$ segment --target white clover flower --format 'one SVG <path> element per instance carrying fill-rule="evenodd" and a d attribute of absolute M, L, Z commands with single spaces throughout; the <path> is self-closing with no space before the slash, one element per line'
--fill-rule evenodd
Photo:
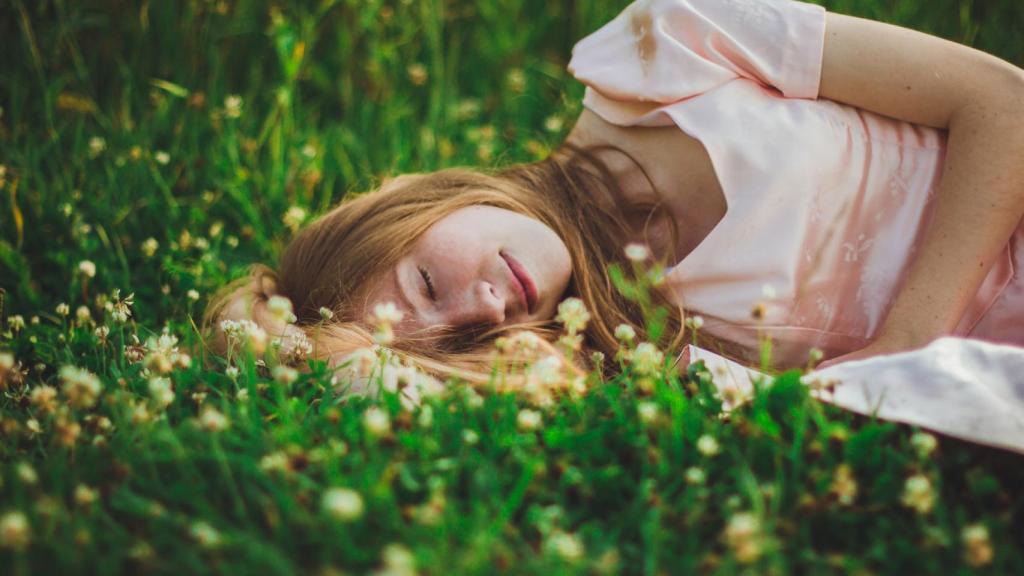
<path fill-rule="evenodd" d="M 234 366 L 228 366 L 225 370 L 225 375 L 227 375 L 230 379 L 234 380 L 238 378 L 239 373 L 239 369 Z"/>
<path fill-rule="evenodd" d="M 175 397 L 171 387 L 171 383 L 169 379 L 164 377 L 157 377 L 149 379 L 148 386 L 150 395 L 159 408 L 164 409 L 172 403 Z"/>
<path fill-rule="evenodd" d="M 19 511 L 8 512 L 0 516 L 0 546 L 15 550 L 23 550 L 28 547 L 31 539 L 31 534 L 29 522 L 25 514 Z"/>
<path fill-rule="evenodd" d="M 292 471 L 289 457 L 285 452 L 278 450 L 262 457 L 259 465 L 260 469 L 267 472 L 281 472 L 286 473 Z"/>
<path fill-rule="evenodd" d="M 623 323 L 618 325 L 615 329 L 614 334 L 615 338 L 620 341 L 626 343 L 631 343 L 636 337 L 635 329 L 631 326 Z"/>
<path fill-rule="evenodd" d="M 378 576 L 415 576 L 415 560 L 414 556 L 410 550 L 402 544 L 394 543 L 385 546 L 382 552 L 382 562 L 384 566 L 384 570 L 378 573 Z"/>
<path fill-rule="evenodd" d="M 981 524 L 973 524 L 963 528 L 961 532 L 961 538 L 964 548 L 964 559 L 967 564 L 972 567 L 979 567 L 987 565 L 991 563 L 994 556 L 994 552 L 987 527 Z"/>
<path fill-rule="evenodd" d="M 322 509 L 335 519 L 345 522 L 350 522 L 358 519 L 363 515 L 364 509 L 363 499 L 359 493 L 353 490 L 346 488 L 339 488 L 335 487 L 325 491 L 322 498 Z"/>
<path fill-rule="evenodd" d="M 649 401 L 643 401 L 637 404 L 637 409 L 640 420 L 645 424 L 650 425 L 657 421 L 659 414 L 659 409 L 656 403 Z"/>
<path fill-rule="evenodd" d="M 25 321 L 22 315 L 13 315 L 7 318 L 7 323 L 10 329 L 15 333 L 19 332 L 25 328 Z"/>
<path fill-rule="evenodd" d="M 198 301 L 200 298 L 200 294 L 197 290 L 193 289 L 189 289 L 186 294 L 187 298 L 192 301 Z"/>
<path fill-rule="evenodd" d="M 540 384 L 544 386 L 553 386 L 559 383 L 562 378 L 561 370 L 562 366 L 562 359 L 555 355 L 548 355 L 532 363 L 529 367 L 527 371 L 528 378 L 534 379 Z"/>
<path fill-rule="evenodd" d="M 647 342 L 642 342 L 631 352 L 630 357 L 633 368 L 638 374 L 650 376 L 653 375 L 659 371 L 664 361 L 664 354 L 654 344 Z"/>
<path fill-rule="evenodd" d="M 229 341 L 245 346 L 246 345 L 250 346 L 255 354 L 262 354 L 265 349 L 268 342 L 268 337 L 266 331 L 250 320 L 246 319 L 236 321 L 230 320 L 225 320 L 221 322 L 220 327 L 225 334 Z"/>
<path fill-rule="evenodd" d="M 83 324 L 88 322 L 92 319 L 90 311 L 88 307 L 83 305 L 84 306 L 79 306 L 76 310 L 76 317 L 79 323 Z"/>
<path fill-rule="evenodd" d="M 763 552 L 763 538 L 760 521 L 752 513 L 742 512 L 734 515 L 730 518 L 724 532 L 723 537 L 727 544 L 733 551 L 736 558 L 740 563 L 748 564 L 757 560 Z"/>
<path fill-rule="evenodd" d="M 268 310 L 275 321 L 286 324 L 292 323 L 296 321 L 296 317 L 293 311 L 293 306 L 291 301 L 287 297 L 279 295 L 275 295 L 268 298 L 267 305 Z"/>
<path fill-rule="evenodd" d="M 556 133 L 561 131 L 564 125 L 564 121 L 562 117 L 556 114 L 547 117 L 544 122 L 544 128 L 549 132 Z"/>
<path fill-rule="evenodd" d="M 81 506 L 88 506 L 95 502 L 98 497 L 97 491 L 84 484 L 78 484 L 74 492 L 74 501 Z"/>
<path fill-rule="evenodd" d="M 102 137 L 94 136 L 89 139 L 88 146 L 88 151 L 90 158 L 95 159 L 106 150 L 106 142 Z"/>
<path fill-rule="evenodd" d="M 163 165 L 167 165 L 170 161 L 170 155 L 166 151 L 158 150 L 154 155 L 154 159 L 158 164 Z"/>
<path fill-rule="evenodd" d="M 517 419 L 517 425 L 520 430 L 531 432 L 540 428 L 542 424 L 542 417 L 539 412 L 527 409 L 523 409 L 518 412 Z"/>
<path fill-rule="evenodd" d="M 378 303 L 374 308 L 372 318 L 376 323 L 393 325 L 400 323 L 404 315 L 393 302 Z"/>
<path fill-rule="evenodd" d="M 697 441 L 696 446 L 699 453 L 707 457 L 712 457 L 716 455 L 720 452 L 720 446 L 717 440 L 713 437 L 709 435 L 702 435 Z"/>
<path fill-rule="evenodd" d="M 208 406 L 203 409 L 199 418 L 199 423 L 202 428 L 210 432 L 218 433 L 227 429 L 230 425 L 228 418 L 223 414 L 211 406 Z"/>
<path fill-rule="evenodd" d="M 99 378 L 88 370 L 65 364 L 58 373 L 63 383 L 62 390 L 71 406 L 77 408 L 90 408 L 95 404 L 102 388 Z"/>
<path fill-rule="evenodd" d="M 559 305 L 556 320 L 563 324 L 567 333 L 571 334 L 575 334 L 584 330 L 591 317 L 585 306 L 584 302 L 580 299 L 575 297 L 571 297 L 562 301 Z"/>
<path fill-rule="evenodd" d="M 151 237 L 142 242 L 140 247 L 143 254 L 146 258 L 150 258 L 155 255 L 159 247 L 158 241 L 154 238 Z"/>
<path fill-rule="evenodd" d="M 0 351 L 0 376 L 2 376 L 6 371 L 11 370 L 14 366 L 15 362 L 15 358 L 12 352 L 6 351 Z"/>
<path fill-rule="evenodd" d="M 575 562 L 581 559 L 585 552 L 584 546 L 577 536 L 558 530 L 554 530 L 548 537 L 545 543 L 548 550 L 552 553 L 569 562 Z"/>
<path fill-rule="evenodd" d="M 923 515 L 929 513 L 933 508 L 935 501 L 935 493 L 931 482 L 928 477 L 919 473 L 910 477 L 906 480 L 901 498 L 903 505 L 914 510 L 919 514 Z"/>
<path fill-rule="evenodd" d="M 703 485 L 706 481 L 706 473 L 702 468 L 696 467 L 688 467 L 684 473 L 684 478 L 687 483 L 693 485 Z"/>
<path fill-rule="evenodd" d="M 242 113 L 243 101 L 239 95 L 233 94 L 227 96 L 224 101 L 224 116 L 231 119 L 236 119 L 240 117 Z"/>
<path fill-rule="evenodd" d="M 687 317 L 685 321 L 685 325 L 693 330 L 698 330 L 702 328 L 704 324 L 704 318 L 699 315 L 692 315 L 694 316 Z"/>
<path fill-rule="evenodd" d="M 294 233 L 298 231 L 306 220 L 308 215 L 307 210 L 299 206 L 290 206 L 287 210 L 282 218 L 282 221 L 286 227 Z"/>
<path fill-rule="evenodd" d="M 322 320 L 327 321 L 331 320 L 334 316 L 334 312 L 329 309 L 325 307 L 321 307 L 319 310 L 319 314 Z"/>
<path fill-rule="evenodd" d="M 286 386 L 288 386 L 295 382 L 298 376 L 298 371 L 291 367 L 283 365 L 279 365 L 274 367 L 272 374 L 275 381 L 279 384 Z"/>
<path fill-rule="evenodd" d="M 928 458 L 934 451 L 937 448 L 938 442 L 935 436 L 929 433 L 923 432 L 918 432 L 913 434 L 910 440 L 912 446 L 920 458 Z"/>
<path fill-rule="evenodd" d="M 646 245 L 637 243 L 628 243 L 624 250 L 626 256 L 630 261 L 637 262 L 642 262 L 648 259 L 650 255 L 650 250 Z"/>
<path fill-rule="evenodd" d="M 70 314 L 70 307 L 65 303 L 61 303 L 56 306 L 55 310 L 58 315 L 66 317 Z"/>
<path fill-rule="evenodd" d="M 391 433 L 391 422 L 388 413 L 376 407 L 371 407 L 363 414 L 363 425 L 368 434 L 374 437 L 382 437 Z"/>
<path fill-rule="evenodd" d="M 34 485 L 38 482 L 38 476 L 34 468 L 28 462 L 20 462 L 15 468 L 16 475 L 22 483 L 29 486 Z"/>
<path fill-rule="evenodd" d="M 87 260 L 82 260 L 78 265 L 78 270 L 84 277 L 91 278 L 95 277 L 96 273 L 96 268 L 95 264 L 91 261 Z"/>
<path fill-rule="evenodd" d="M 222 541 L 221 536 L 218 531 L 205 521 L 197 521 L 190 527 L 190 534 L 196 541 L 201 546 L 205 548 L 214 548 L 220 545 Z"/>
<path fill-rule="evenodd" d="M 462 433 L 462 440 L 466 445 L 471 446 L 476 445 L 479 441 L 479 434 L 475 431 L 471 429 L 465 429 Z"/>
<path fill-rule="evenodd" d="M 858 492 L 858 485 L 849 465 L 844 463 L 837 467 L 833 481 L 830 487 L 830 492 L 836 496 L 838 501 L 842 505 L 847 506 L 852 505 Z"/>
<path fill-rule="evenodd" d="M 99 326 L 93 331 L 96 337 L 101 340 L 105 340 L 109 336 L 110 330 L 109 326 L 103 325 L 104 326 Z"/>
<path fill-rule="evenodd" d="M 808 356 L 808 360 L 812 363 L 816 363 L 820 361 L 824 357 L 824 353 L 821 349 L 816 347 L 812 347 L 809 351 Z"/>

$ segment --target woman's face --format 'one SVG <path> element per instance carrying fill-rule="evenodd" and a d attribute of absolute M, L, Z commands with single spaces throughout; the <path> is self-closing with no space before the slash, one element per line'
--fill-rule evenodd
<path fill-rule="evenodd" d="M 378 303 L 393 302 L 404 314 L 402 322 L 394 328 L 398 335 L 407 334 L 421 329 L 446 325 L 455 328 L 490 328 L 534 320 L 547 320 L 553 317 L 571 278 L 571 259 L 568 249 L 554 231 L 540 221 L 506 209 L 483 205 L 476 205 L 455 210 L 434 224 L 418 238 L 408 253 L 369 286 L 364 308 L 360 312 L 364 319 Z"/>

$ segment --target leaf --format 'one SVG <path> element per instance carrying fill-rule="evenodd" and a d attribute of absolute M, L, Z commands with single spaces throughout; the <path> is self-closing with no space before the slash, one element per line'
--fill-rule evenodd
<path fill-rule="evenodd" d="M 185 98 L 190 95 L 190 91 L 184 87 L 165 80 L 154 78 L 150 82 L 151 85 L 172 95 L 181 98 Z"/>

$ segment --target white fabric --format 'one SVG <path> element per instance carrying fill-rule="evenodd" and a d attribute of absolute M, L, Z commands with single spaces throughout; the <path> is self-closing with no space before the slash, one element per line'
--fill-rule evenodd
<path fill-rule="evenodd" d="M 812 394 L 821 400 L 858 413 L 918 426 L 957 438 L 1024 454 L 1024 348 L 955 337 L 945 337 L 934 341 L 927 347 L 913 351 L 847 362 L 805 375 L 802 380 L 811 387 Z M 726 398 L 750 395 L 755 380 L 769 377 L 707 350 L 689 345 L 690 361 L 703 360 L 713 375 L 715 384 Z M 829 393 L 824 385 L 830 382 L 836 383 Z"/>

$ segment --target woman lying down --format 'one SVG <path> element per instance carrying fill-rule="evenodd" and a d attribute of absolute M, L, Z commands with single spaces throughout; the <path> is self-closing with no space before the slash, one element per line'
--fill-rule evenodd
<path fill-rule="evenodd" d="M 823 361 L 806 379 L 839 383 L 821 398 L 846 408 L 1024 452 L 1024 157 L 1024 71 L 989 54 L 924 34 L 787 0 L 654 0 L 637 2 L 574 47 L 568 70 L 585 85 L 584 110 L 563 145 L 544 160 L 492 170 L 459 168 L 394 177 L 372 192 L 347 199 L 296 235 L 283 254 L 276 272 L 264 267 L 228 287 L 206 313 L 217 345 L 227 348 L 229 332 L 245 321 L 296 343 L 314 339 L 316 354 L 341 367 L 378 339 L 405 361 L 440 377 L 452 374 L 487 382 L 496 344 L 545 341 L 570 352 L 562 369 L 614 374 L 620 338 L 652 339 L 643 332 L 643 305 L 620 294 L 608 272 L 612 264 L 631 271 L 638 262 L 663 272 L 652 291 L 653 305 L 668 306 L 666 355 L 683 363 L 703 358 L 717 373 L 720 388 L 748 386 L 764 338 L 771 338 L 776 368 L 803 366 L 817 353 Z M 295 323 L 279 313 L 292 304 Z"/>

